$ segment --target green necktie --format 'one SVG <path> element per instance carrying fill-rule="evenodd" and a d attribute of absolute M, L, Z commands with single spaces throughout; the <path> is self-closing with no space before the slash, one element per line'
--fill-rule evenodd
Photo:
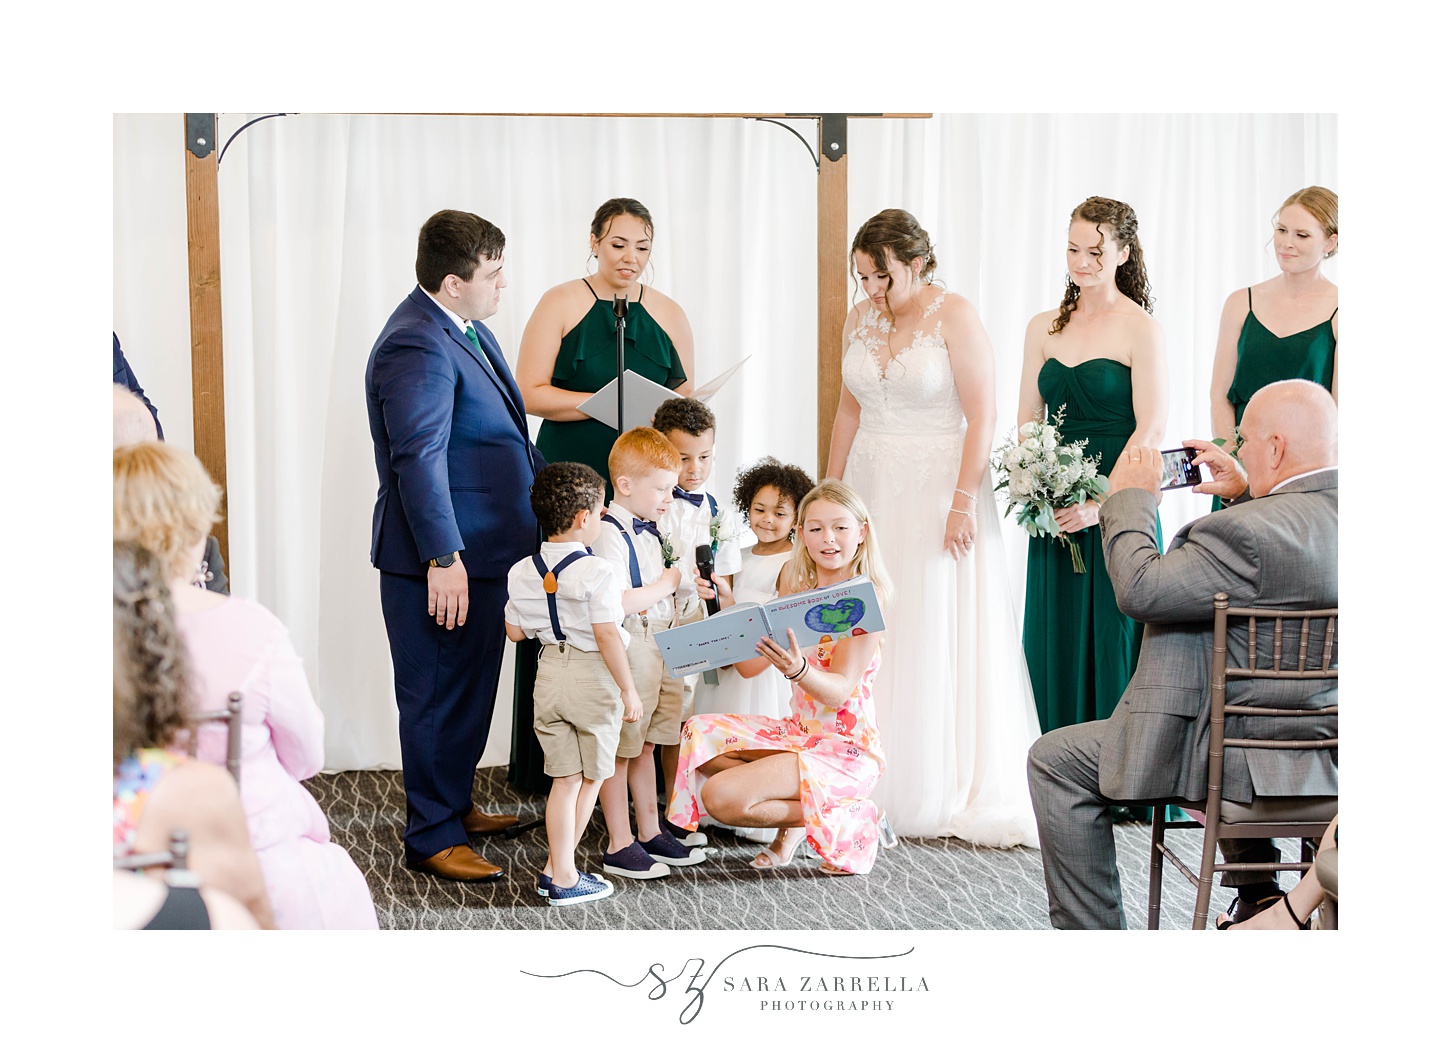
<path fill-rule="evenodd" d="M 488 359 L 486 354 L 483 350 L 477 333 L 470 322 L 465 329 L 465 336 L 475 348 L 483 360 L 487 370 L 491 373 L 494 373 L 494 368 Z"/>

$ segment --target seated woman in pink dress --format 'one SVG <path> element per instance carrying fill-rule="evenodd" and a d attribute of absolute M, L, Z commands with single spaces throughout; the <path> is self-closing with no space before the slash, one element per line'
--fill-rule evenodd
<path fill-rule="evenodd" d="M 311 695 L 301 660 L 290 643 L 285 626 L 265 608 L 246 599 L 222 596 L 195 585 L 208 531 L 217 517 L 220 493 L 194 455 L 165 443 L 151 442 L 117 449 L 113 457 L 115 538 L 133 540 L 161 558 L 169 574 L 178 627 L 190 655 L 196 711 L 223 709 L 231 691 L 244 697 L 240 796 L 277 924 L 282 929 L 377 929 L 377 915 L 365 880 L 345 850 L 330 841 L 329 826 L 317 802 L 299 782 L 316 774 L 323 766 L 323 717 Z M 198 748 L 199 759 L 220 762 L 225 760 L 225 735 L 220 727 L 203 729 Z"/>
<path fill-rule="evenodd" d="M 868 798 L 884 767 L 871 698 L 872 682 L 880 664 L 880 633 L 845 638 L 802 651 L 790 630 L 786 649 L 766 638 L 757 646 L 762 658 L 736 666 L 747 677 L 773 667 L 792 682 L 791 715 L 784 720 L 752 715 L 708 714 L 691 717 L 683 728 L 674 796 L 667 817 L 683 828 L 694 830 L 703 812 L 727 825 L 778 828 L 776 840 L 750 863 L 759 870 L 787 864 L 804 838 L 822 858 L 822 871 L 835 875 L 869 873 L 877 853 L 879 810 Z M 799 503 L 796 547 L 782 574 L 781 593 L 827 586 L 860 576 L 869 576 L 884 602 L 890 594 L 864 504 L 850 486 L 830 479 L 817 486 Z M 709 596 L 709 587 L 702 582 L 702 596 Z"/>

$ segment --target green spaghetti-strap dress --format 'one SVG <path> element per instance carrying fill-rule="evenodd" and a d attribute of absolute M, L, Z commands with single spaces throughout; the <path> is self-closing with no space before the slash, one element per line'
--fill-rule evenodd
<path fill-rule="evenodd" d="M 1241 329 L 1237 345 L 1237 364 L 1227 397 L 1233 407 L 1236 427 L 1240 423 L 1247 403 L 1258 390 L 1275 381 L 1300 378 L 1315 381 L 1330 390 L 1333 384 L 1336 342 L 1333 325 L 1338 306 L 1327 319 L 1310 328 L 1281 337 L 1270 332 L 1253 312 L 1252 289 L 1248 289 L 1249 310 Z M 1223 504 L 1216 496 L 1211 509 L 1220 510 Z"/>
<path fill-rule="evenodd" d="M 1086 572 L 1074 573 L 1070 551 L 1051 537 L 1029 539 L 1023 643 L 1043 733 L 1068 725 L 1107 718 L 1115 708 L 1136 666 L 1143 626 L 1120 612 L 1105 566 L 1100 530 L 1096 525 L 1067 537 L 1079 548 Z M 1038 387 L 1050 417 L 1062 406 L 1066 413 L 1060 432 L 1065 443 L 1087 439 L 1086 455 L 1099 454 L 1100 472 L 1106 474 L 1123 451 L 1137 424 L 1133 408 L 1131 368 L 1115 360 L 1095 357 L 1072 368 L 1055 359 L 1047 359 L 1038 375 Z"/>
<path fill-rule="evenodd" d="M 616 336 L 613 302 L 601 299 L 590 286 L 595 301 L 579 323 L 562 337 L 551 382 L 553 386 L 593 394 L 617 377 Z M 535 794 L 549 793 L 552 781 L 544 772 L 543 752 L 533 730 L 533 694 L 540 644 L 532 639 L 518 642 L 516 658 L 513 729 L 508 782 L 514 787 Z M 624 367 L 672 390 L 686 381 L 686 374 L 673 342 L 644 306 L 645 287 L 641 286 L 639 299 L 630 303 L 625 330 Z M 606 502 L 612 499 L 607 460 L 617 434 L 616 429 L 592 419 L 576 421 L 545 420 L 541 424 L 536 444 L 548 462 L 574 461 L 588 464 L 606 479 Z"/>
<path fill-rule="evenodd" d="M 577 325 L 562 337 L 551 382 L 553 386 L 584 393 L 594 393 L 616 378 L 616 335 L 613 303 L 595 296 L 595 301 Z M 631 304 L 626 320 L 624 367 L 672 390 L 685 382 L 686 374 L 675 346 L 644 305 L 645 287 L 640 287 L 640 298 Z M 573 461 L 587 463 L 608 480 L 607 457 L 617 435 L 615 429 L 592 419 L 576 421 L 557 421 L 543 420 L 537 440 L 538 447 L 548 462 Z"/>

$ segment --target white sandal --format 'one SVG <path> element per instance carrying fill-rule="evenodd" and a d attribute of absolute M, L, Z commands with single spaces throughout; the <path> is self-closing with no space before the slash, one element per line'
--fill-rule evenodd
<path fill-rule="evenodd" d="M 797 839 L 784 854 L 778 855 L 772 848 L 768 847 L 757 853 L 749 863 L 751 867 L 757 870 L 767 870 L 781 867 L 791 862 L 806 835 L 804 828 L 800 827 L 790 827 L 802 829 L 800 835 Z M 781 834 L 787 830 L 780 830 L 777 839 L 781 840 Z"/>

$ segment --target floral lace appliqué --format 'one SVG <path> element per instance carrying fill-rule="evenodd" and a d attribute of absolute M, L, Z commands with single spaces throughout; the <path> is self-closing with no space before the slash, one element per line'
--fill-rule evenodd
<path fill-rule="evenodd" d="M 925 344 L 946 345 L 941 335 L 942 323 L 939 319 L 929 334 L 922 328 L 914 329 L 911 343 L 894 355 L 889 354 L 886 364 L 882 363 L 880 349 L 887 348 L 887 338 L 898 329 L 887 318 L 884 312 L 872 307 L 854 332 L 854 338 L 860 341 L 868 353 L 876 369 L 879 380 L 884 382 L 891 379 L 891 366 L 894 361 L 899 363 L 903 355 Z M 938 311 L 946 296 L 944 291 L 923 312 L 921 317 L 924 321 Z"/>

